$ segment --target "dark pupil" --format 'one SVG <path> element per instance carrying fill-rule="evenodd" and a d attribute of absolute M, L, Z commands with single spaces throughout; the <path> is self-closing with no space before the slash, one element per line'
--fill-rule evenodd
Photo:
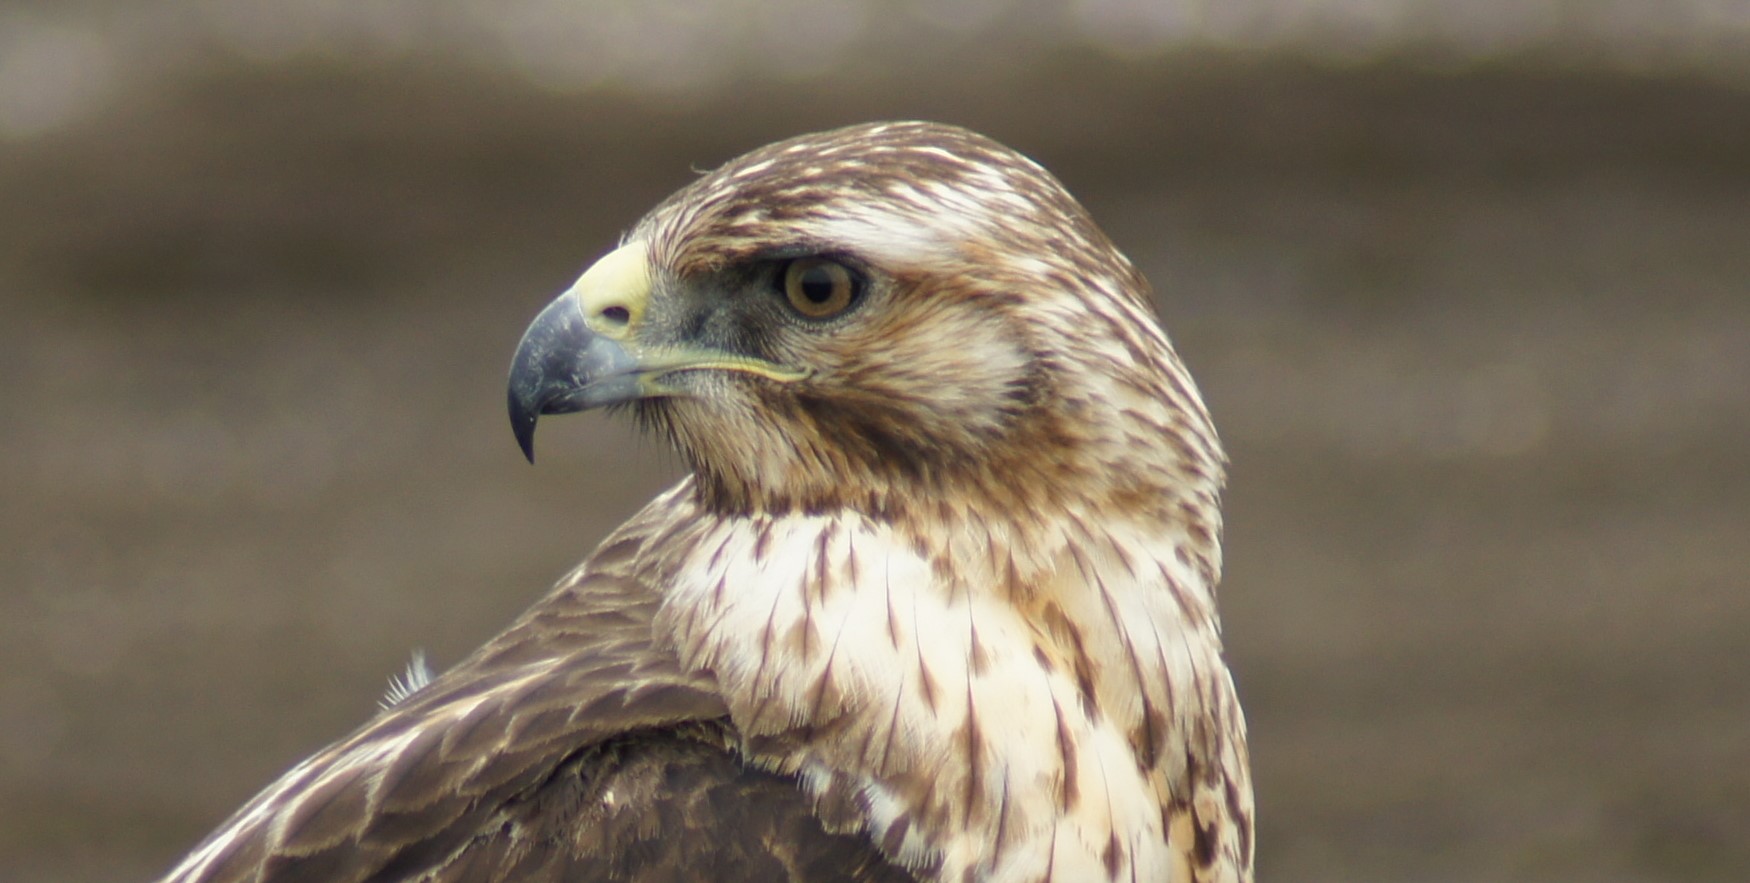
<path fill-rule="evenodd" d="M 835 286 L 831 273 L 823 268 L 812 268 L 804 271 L 800 280 L 801 292 L 810 302 L 818 305 L 827 303 L 832 297 Z"/>

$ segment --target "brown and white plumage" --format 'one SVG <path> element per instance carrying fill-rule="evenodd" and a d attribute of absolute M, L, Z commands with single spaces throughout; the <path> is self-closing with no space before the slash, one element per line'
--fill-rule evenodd
<path fill-rule="evenodd" d="M 695 472 L 615 533 L 570 577 L 497 639 L 263 791 L 173 871 L 169 880 L 1251 880 L 1253 813 L 1242 717 L 1222 655 L 1216 609 L 1223 454 L 1195 387 L 1150 310 L 1147 283 L 1052 177 L 1024 157 L 974 133 L 938 124 L 863 125 L 781 142 L 736 159 L 669 198 L 531 326 L 512 369 L 512 420 L 526 449 L 538 415 L 621 403 L 682 450 Z"/>

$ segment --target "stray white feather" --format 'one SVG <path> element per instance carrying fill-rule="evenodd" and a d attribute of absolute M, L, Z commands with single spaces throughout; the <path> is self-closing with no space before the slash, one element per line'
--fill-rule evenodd
<path fill-rule="evenodd" d="M 425 651 L 421 649 L 415 649 L 405 670 L 400 675 L 394 675 L 389 678 L 389 686 L 379 704 L 382 709 L 387 709 L 402 702 L 431 682 L 435 675 L 429 665 Z"/>

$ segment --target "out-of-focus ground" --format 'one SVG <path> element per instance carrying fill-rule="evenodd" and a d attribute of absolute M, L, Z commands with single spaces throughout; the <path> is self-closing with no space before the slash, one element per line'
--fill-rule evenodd
<path fill-rule="evenodd" d="M 1750 875 L 1750 99 L 1732 62 L 1638 64 L 1633 52 L 1589 66 L 1568 55 L 1440 60 L 1126 48 L 1117 54 L 1021 40 L 994 54 L 939 28 L 926 63 L 818 64 L 808 76 L 731 65 L 701 82 L 564 86 L 434 52 L 233 48 L 110 90 L 79 113 L 1 98 L 0 314 L 0 880 L 137 880 L 158 872 L 281 769 L 362 721 L 415 646 L 444 666 L 500 628 L 677 471 L 671 458 L 599 414 L 544 424 L 540 465 L 523 464 L 502 415 L 504 368 L 526 320 L 643 211 L 698 170 L 777 137 L 860 119 L 925 116 L 975 126 L 1036 156 L 1064 179 L 1156 283 L 1161 311 L 1204 390 L 1233 456 L 1223 608 L 1230 650 L 1253 730 L 1263 879 L 1287 881 L 1742 881 Z M 74 32 L 53 58 L 110 58 Z"/>

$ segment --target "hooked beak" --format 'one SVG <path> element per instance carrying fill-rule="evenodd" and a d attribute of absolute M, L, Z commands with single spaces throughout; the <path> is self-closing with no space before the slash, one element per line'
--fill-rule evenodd
<path fill-rule="evenodd" d="M 677 390 L 662 383 L 663 376 L 682 370 L 718 369 L 751 373 L 787 383 L 804 378 L 807 372 L 753 358 L 713 349 L 653 344 L 638 338 L 653 287 L 648 248 L 643 242 L 631 242 L 609 253 L 588 269 L 567 292 L 543 309 L 526 331 L 513 357 L 508 384 L 508 406 L 512 429 L 525 456 L 533 463 L 533 442 L 537 421 L 544 414 L 570 413 L 623 402 L 676 394 Z"/>

